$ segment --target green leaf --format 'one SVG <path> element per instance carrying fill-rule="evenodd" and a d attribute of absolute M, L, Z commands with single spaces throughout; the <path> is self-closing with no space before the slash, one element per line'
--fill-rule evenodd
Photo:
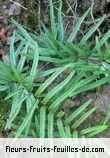
<path fill-rule="evenodd" d="M 72 128 L 76 129 L 77 128 L 89 117 L 93 114 L 91 113 L 94 113 L 96 111 L 96 107 L 93 107 L 92 109 L 85 113 L 78 119 L 77 118 L 77 122 L 76 120 L 75 122 L 72 126 Z"/>
<path fill-rule="evenodd" d="M 13 77 L 10 65 L 4 64 L 4 63 L 0 61 L 0 81 L 4 82 L 2 81 L 6 82 L 4 83 L 9 82 L 14 80 Z"/>
<path fill-rule="evenodd" d="M 98 37 L 96 35 L 96 46 L 95 47 L 98 53 L 99 59 L 102 60 L 103 60 L 103 52 L 101 51 L 101 47 L 100 42 Z"/>
<path fill-rule="evenodd" d="M 53 113 L 50 112 L 48 115 L 48 138 L 53 138 L 54 137 L 53 133 L 54 127 L 54 117 Z"/>
<path fill-rule="evenodd" d="M 58 15 L 58 32 L 59 40 L 62 41 L 64 40 L 64 29 L 62 15 L 62 0 L 59 0 L 60 5 L 59 3 Z"/>
<path fill-rule="evenodd" d="M 25 101 L 27 97 L 26 92 L 24 89 L 20 88 L 19 90 L 18 88 L 16 95 L 14 95 L 12 104 L 11 111 L 9 117 L 9 119 L 7 121 L 6 127 L 4 128 L 9 129 L 10 129 L 13 121 L 14 121 L 19 113 L 24 101 Z"/>
<path fill-rule="evenodd" d="M 90 138 L 96 136 L 96 135 L 101 133 L 105 131 L 106 129 L 107 131 L 108 126 L 107 125 L 103 125 L 103 126 L 96 130 L 87 135 L 86 137 Z"/>
<path fill-rule="evenodd" d="M 71 42 L 75 39 L 77 34 L 80 29 L 81 25 L 82 24 L 84 20 L 87 16 L 90 11 L 90 7 L 78 21 L 73 29 L 73 30 L 68 39 L 67 42 Z"/>
<path fill-rule="evenodd" d="M 11 67 L 11 70 L 13 75 L 13 79 L 17 82 L 22 82 L 22 77 L 20 71 L 19 73 L 19 69 L 18 71 L 15 67 Z"/>
<path fill-rule="evenodd" d="M 40 137 L 39 132 L 40 134 L 39 130 L 40 132 L 40 123 L 38 119 L 38 115 L 36 113 L 35 115 L 35 128 L 36 130 L 35 131 L 37 138 Z"/>
<path fill-rule="evenodd" d="M 19 43 L 15 51 L 16 58 L 17 57 L 19 56 L 17 55 L 21 55 L 21 53 L 25 46 L 25 42 L 21 41 L 20 44 Z"/>
<path fill-rule="evenodd" d="M 0 85 L 0 92 L 5 91 L 10 87 L 7 85 Z"/>
<path fill-rule="evenodd" d="M 66 138 L 67 137 L 65 133 L 65 131 L 62 120 L 58 119 L 57 121 L 57 125 L 60 137 L 62 138 Z"/>
<path fill-rule="evenodd" d="M 108 82 L 109 82 L 110 78 L 110 76 L 106 76 L 108 77 L 105 77 L 92 83 L 88 84 L 83 87 L 82 87 L 78 90 L 72 93 L 70 96 L 73 96 L 85 91 L 87 91 L 101 86 L 102 85 L 103 85 Z"/>
<path fill-rule="evenodd" d="M 99 126 L 95 126 L 87 128 L 82 130 L 80 134 L 82 135 L 86 135 L 91 136 L 89 135 L 94 136 L 95 136 L 95 135 L 100 133 L 106 130 L 107 129 L 107 125 L 97 125 Z"/>
<path fill-rule="evenodd" d="M 40 95 L 53 81 L 67 68 L 65 67 L 61 68 L 60 68 L 47 79 L 38 89 L 36 93 L 36 95 Z"/>
<path fill-rule="evenodd" d="M 110 37 L 110 30 L 108 30 L 103 36 L 100 40 L 100 47 L 102 47 L 107 41 Z"/>
<path fill-rule="evenodd" d="M 88 101 L 82 105 L 80 107 L 67 117 L 65 121 L 67 125 L 68 124 L 71 123 L 75 118 L 76 120 L 76 116 L 77 117 L 90 105 L 91 101 L 90 99 L 89 101 Z"/>
<path fill-rule="evenodd" d="M 14 30 L 13 35 L 10 40 L 10 63 L 13 67 L 16 66 L 16 57 L 14 48 L 15 36 L 15 32 Z"/>
<path fill-rule="evenodd" d="M 27 54 L 28 46 L 27 44 L 24 48 L 23 52 L 21 52 L 25 54 L 23 56 L 22 53 L 17 67 L 17 69 L 20 71 L 22 71 L 23 68 L 26 60 L 26 56 L 25 55 Z"/>
<path fill-rule="evenodd" d="M 31 123 L 32 118 L 36 108 L 38 106 L 38 102 L 37 101 L 35 102 L 31 102 L 32 105 L 30 110 L 26 115 L 22 123 L 18 129 L 16 133 L 15 138 L 19 137 L 24 130 L 25 129 L 28 127 L 29 123 Z M 36 105 L 37 105 L 37 106 L 36 107 Z"/>
<path fill-rule="evenodd" d="M 45 133 L 46 123 L 46 107 L 44 106 L 43 105 L 40 109 L 40 133 L 39 134 L 40 138 L 45 138 L 45 134 L 47 133 Z"/>
<path fill-rule="evenodd" d="M 41 77 L 46 77 L 52 74 L 58 69 L 60 68 L 53 68 L 45 71 L 38 71 L 36 74 L 36 79 L 43 78 Z"/>
<path fill-rule="evenodd" d="M 68 76 L 65 80 L 60 83 L 49 92 L 48 92 L 46 96 L 43 100 L 43 102 L 47 103 L 47 102 L 59 92 L 67 85 L 72 78 L 74 76 L 75 72 L 71 72 L 73 73 L 69 73 L 71 74 L 69 75 Z"/>
<path fill-rule="evenodd" d="M 72 138 L 70 126 L 68 125 L 65 126 L 65 131 L 67 138 Z"/>
<path fill-rule="evenodd" d="M 33 94 L 29 94 L 26 100 L 26 105 L 27 113 L 30 111 L 34 104 L 36 104 L 36 108 L 38 108 L 38 103 L 36 103 L 36 99 Z"/>
<path fill-rule="evenodd" d="M 10 93 L 5 97 L 5 101 L 6 100 L 10 99 L 16 95 L 17 95 L 18 91 L 19 90 L 15 89 L 16 85 L 11 92 L 10 90 Z"/>
<path fill-rule="evenodd" d="M 93 34 L 99 27 L 103 22 L 105 20 L 105 16 L 104 16 L 100 18 L 99 22 L 96 23 L 98 24 L 94 24 L 90 29 L 84 36 L 81 40 L 80 44 L 81 43 L 84 44 Z"/>
<path fill-rule="evenodd" d="M 36 42 L 34 42 L 34 41 L 26 30 L 19 24 L 15 21 L 16 20 L 11 19 L 13 24 L 16 26 L 19 31 L 20 35 L 24 36 L 25 40 L 24 38 L 25 42 L 30 42 L 30 46 L 31 45 L 35 46 Z M 23 38 L 22 37 L 22 39 L 23 39 Z"/>
<path fill-rule="evenodd" d="M 106 115 L 104 122 L 104 124 L 107 124 L 109 122 L 110 118 L 110 105 L 109 105 L 107 110 Z"/>
<path fill-rule="evenodd" d="M 52 0 L 49 0 L 50 6 L 50 15 L 51 29 L 53 34 L 56 39 L 57 28 L 56 27 L 55 17 L 54 12 L 54 8 Z"/>
<path fill-rule="evenodd" d="M 30 77 L 31 82 L 33 82 L 35 78 L 37 69 L 39 59 L 39 55 L 37 43 L 36 44 L 34 48 L 34 57 L 32 66 L 30 74 L 29 78 Z"/>
<path fill-rule="evenodd" d="M 79 131 L 74 131 L 73 134 L 73 138 L 78 138 L 79 137 L 78 132 Z"/>
<path fill-rule="evenodd" d="M 82 72 L 78 74 L 73 80 L 73 81 L 70 86 L 65 92 L 61 93 L 61 95 L 57 97 L 57 99 L 50 105 L 49 110 L 53 110 L 51 111 L 56 112 L 60 107 L 63 101 L 65 101 L 65 98 L 66 100 L 69 96 L 70 98 L 70 96 L 74 91 L 75 93 L 76 88 L 77 90 L 78 85 L 77 85 L 79 80 L 83 77 L 84 73 L 82 73 Z"/>

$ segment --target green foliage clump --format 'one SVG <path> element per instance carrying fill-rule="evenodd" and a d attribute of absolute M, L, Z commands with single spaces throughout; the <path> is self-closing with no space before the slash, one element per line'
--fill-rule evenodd
<path fill-rule="evenodd" d="M 83 92 L 86 92 L 90 90 L 94 90 L 99 87 L 110 82 L 109 59 L 110 57 L 108 40 L 110 36 L 109 31 L 102 37 L 96 37 L 96 41 L 94 45 L 90 39 L 94 34 L 97 30 L 99 26 L 103 23 L 105 16 L 99 19 L 99 21 L 89 29 L 89 30 L 82 38 L 79 42 L 76 42 L 77 35 L 84 20 L 90 12 L 90 8 L 84 14 L 78 21 L 74 27 L 73 25 L 73 30 L 69 36 L 70 37 L 66 37 L 66 33 L 64 29 L 62 14 L 62 1 L 60 0 L 59 3 L 58 16 L 54 16 L 54 8 L 52 0 L 50 0 L 50 10 L 51 28 L 50 32 L 43 23 L 43 29 L 39 36 L 26 31 L 20 24 L 13 20 L 12 21 L 17 28 L 16 33 L 15 31 L 10 39 L 9 62 L 7 65 L 0 61 L 0 91 L 8 96 L 6 96 L 5 100 L 10 100 L 11 104 L 11 109 L 7 123 L 5 129 L 15 128 L 14 137 L 28 137 L 26 136 L 43 138 L 46 137 L 61 137 L 65 138 L 86 137 L 94 137 L 98 134 L 104 131 L 108 128 L 109 112 L 107 114 L 106 118 L 97 125 L 83 129 L 79 129 L 89 117 L 94 113 L 94 116 L 97 109 L 91 104 L 91 100 L 87 101 L 72 112 L 66 115 L 63 108 L 64 103 L 68 98 L 75 97 Z M 51 66 L 47 69 L 42 69 L 41 65 L 45 65 L 47 64 Z M 56 84 L 56 80 L 62 76 L 64 77 Z"/>

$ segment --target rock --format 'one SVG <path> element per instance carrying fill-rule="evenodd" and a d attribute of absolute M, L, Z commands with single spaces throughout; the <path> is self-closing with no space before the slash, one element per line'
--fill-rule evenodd
<path fill-rule="evenodd" d="M 102 92 L 97 94 L 97 97 L 94 103 L 94 105 L 98 107 L 99 110 L 105 113 L 107 112 L 108 108 L 109 105 L 110 107 L 110 86 L 106 86 L 106 88 L 105 86 Z"/>
<path fill-rule="evenodd" d="M 10 4 L 9 13 L 8 12 L 9 16 L 16 15 L 20 15 L 21 11 L 21 7 L 20 7 L 19 3 L 13 3 L 11 6 Z"/>
<path fill-rule="evenodd" d="M 110 105 L 110 97 L 107 96 L 103 94 L 102 95 L 98 95 L 96 102 L 95 100 L 95 104 L 99 109 L 99 110 L 104 112 L 105 114 L 107 110 L 109 105 Z"/>
<path fill-rule="evenodd" d="M 17 1 L 11 0 L 10 1 L 6 2 L 8 1 L 4 2 L 1 2 L 0 5 L 0 15 L 9 17 L 12 16 L 17 16 L 21 14 L 21 9 L 24 8 L 26 8 L 22 6 L 22 1 L 20 0 L 15 0 Z"/>

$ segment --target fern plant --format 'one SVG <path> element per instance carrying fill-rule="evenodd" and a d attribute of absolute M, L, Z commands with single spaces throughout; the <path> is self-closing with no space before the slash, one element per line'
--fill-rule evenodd
<path fill-rule="evenodd" d="M 78 43 L 75 40 L 80 29 L 82 23 L 89 13 L 90 9 L 87 10 L 81 18 L 77 22 L 68 38 L 65 37 L 66 33 L 64 30 L 62 14 L 62 1 L 60 0 L 59 3 L 58 16 L 54 16 L 54 8 L 52 0 L 50 0 L 50 11 L 51 30 L 50 32 L 43 23 L 43 31 L 37 36 L 27 31 L 19 24 L 16 21 L 12 20 L 13 23 L 17 28 L 13 35 L 10 39 L 9 60 L 9 64 L 5 64 L 0 60 L 0 91 L 6 95 L 5 99 L 10 100 L 11 104 L 11 108 L 8 120 L 5 129 L 13 129 L 13 137 L 38 137 L 42 138 L 46 137 L 50 138 L 55 137 L 75 138 L 76 137 L 94 137 L 98 134 L 107 130 L 108 126 L 109 117 L 109 111 L 107 114 L 106 118 L 99 123 L 87 128 L 82 128 L 82 126 L 88 118 L 96 112 L 96 107 L 91 106 L 91 100 L 87 101 L 82 105 L 68 114 L 65 114 L 63 107 L 64 103 L 68 98 L 75 97 L 83 92 L 86 92 L 90 90 L 96 90 L 96 88 L 108 83 L 110 79 L 109 62 L 109 49 L 108 40 L 110 36 L 109 31 L 102 37 L 96 37 L 96 41 L 94 45 L 90 39 L 104 20 L 105 16 L 100 19 L 97 24 L 92 26 L 89 30 Z M 50 64 L 52 66 L 47 68 L 48 70 L 42 69 L 39 67 L 46 64 Z M 59 78 L 58 84 L 55 80 Z"/>

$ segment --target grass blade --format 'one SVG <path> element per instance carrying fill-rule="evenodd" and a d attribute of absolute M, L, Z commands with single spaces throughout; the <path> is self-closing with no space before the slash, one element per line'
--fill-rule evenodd
<path fill-rule="evenodd" d="M 64 40 L 64 29 L 62 15 L 62 0 L 59 0 L 60 5 L 59 3 L 58 16 L 58 30 L 59 40 L 62 41 Z"/>
<path fill-rule="evenodd" d="M 37 43 L 36 44 L 36 45 L 34 49 L 34 57 L 32 66 L 30 74 L 31 75 L 29 76 L 31 81 L 32 83 L 35 78 L 38 64 L 39 59 L 39 55 Z"/>
<path fill-rule="evenodd" d="M 102 132 L 106 129 L 107 129 L 107 126 L 105 125 L 100 125 L 98 126 L 90 127 L 86 129 L 83 129 L 80 134 L 83 135 L 87 135 L 85 134 L 91 135 L 92 134 L 93 136 L 93 132 L 95 135 L 95 133 L 98 134 Z"/>
<path fill-rule="evenodd" d="M 36 108 L 38 105 L 38 102 L 33 102 L 35 103 L 31 102 L 32 106 L 30 107 L 32 107 L 28 113 L 26 115 L 22 123 L 18 129 L 16 133 L 15 138 L 18 138 L 24 130 L 28 127 L 29 123 L 31 123 L 31 120 Z M 37 105 L 37 106 L 36 106 L 36 105 Z"/>
<path fill-rule="evenodd" d="M 103 22 L 105 20 L 105 16 L 101 17 L 103 18 L 100 18 L 99 22 L 96 23 L 98 24 L 93 25 L 91 28 L 84 36 L 81 40 L 81 43 L 84 44 L 93 34 L 99 27 Z"/>
<path fill-rule="evenodd" d="M 46 107 L 44 106 L 43 105 L 40 109 L 40 130 L 39 137 L 41 138 L 45 138 L 45 134 L 47 133 L 45 133 L 46 119 Z"/>
<path fill-rule="evenodd" d="M 15 37 L 15 32 L 14 30 L 13 35 L 10 40 L 10 63 L 13 67 L 16 66 L 16 59 L 14 47 Z"/>
<path fill-rule="evenodd" d="M 57 125 L 60 137 L 62 138 L 66 138 L 67 137 L 65 133 L 64 127 L 61 119 L 58 119 L 57 121 Z"/>
<path fill-rule="evenodd" d="M 35 45 L 35 42 L 34 41 L 25 29 L 13 19 L 11 19 L 13 24 L 16 26 L 19 31 L 19 33 L 23 36 L 25 36 L 23 37 L 27 40 L 25 41 L 28 42 L 30 41 L 30 46 L 31 44 Z"/>
<path fill-rule="evenodd" d="M 70 126 L 66 125 L 68 126 L 65 126 L 65 131 L 67 138 L 72 138 Z"/>
<path fill-rule="evenodd" d="M 0 92 L 5 91 L 10 87 L 7 85 L 0 85 Z"/>
<path fill-rule="evenodd" d="M 73 30 L 69 37 L 67 41 L 70 42 L 71 42 L 75 39 L 77 34 L 80 29 L 82 23 L 87 16 L 90 11 L 90 7 L 78 21 L 73 29 Z"/>
<path fill-rule="evenodd" d="M 98 128 L 86 136 L 86 137 L 90 138 L 96 136 L 96 135 L 101 133 L 105 131 L 106 129 L 107 131 L 108 126 L 106 125 L 101 126 L 103 127 Z"/>
<path fill-rule="evenodd" d="M 85 91 L 87 91 L 101 86 L 102 85 L 103 85 L 108 82 L 109 82 L 110 78 L 110 76 L 106 76 L 108 77 L 105 77 L 101 79 L 89 84 L 84 86 L 85 87 L 82 87 L 78 90 L 72 93 L 71 96 L 73 96 Z"/>
<path fill-rule="evenodd" d="M 92 115 L 92 112 L 93 114 L 96 110 L 96 107 L 93 107 L 92 109 L 82 115 L 72 126 L 72 128 L 76 129 L 77 128 L 90 116 Z"/>
<path fill-rule="evenodd" d="M 60 68 L 47 79 L 38 89 L 36 93 L 36 95 L 40 95 L 53 81 L 67 68 L 63 67 L 65 68 Z"/>
<path fill-rule="evenodd" d="M 54 115 L 50 112 L 48 115 L 48 138 L 53 138 L 53 134 L 54 122 Z"/>
<path fill-rule="evenodd" d="M 4 128 L 9 129 L 10 129 L 12 124 L 12 123 L 15 119 L 19 113 L 22 105 L 24 101 L 25 101 L 27 97 L 24 90 L 22 89 L 18 90 L 18 93 L 14 96 L 12 104 L 11 111 L 9 117 L 9 119 L 7 121 L 6 127 Z"/>
<path fill-rule="evenodd" d="M 103 52 L 101 51 L 101 47 L 100 42 L 98 37 L 96 37 L 96 46 L 95 47 L 98 53 L 98 55 L 101 61 L 102 59 L 103 61 Z"/>
<path fill-rule="evenodd" d="M 80 107 L 67 117 L 66 121 L 65 119 L 66 124 L 69 124 L 70 123 L 77 117 L 90 105 L 91 101 L 90 99 L 89 101 L 88 101 L 82 105 Z"/>
<path fill-rule="evenodd" d="M 79 131 L 74 131 L 73 134 L 73 138 L 78 138 L 79 137 L 78 132 Z"/>
<path fill-rule="evenodd" d="M 49 0 L 50 4 L 50 14 L 51 28 L 52 32 L 55 38 L 56 38 L 56 34 L 57 32 L 55 19 L 54 8 L 52 0 Z"/>
<path fill-rule="evenodd" d="M 110 118 L 110 106 L 109 104 L 107 111 L 106 118 L 105 116 L 104 124 L 107 124 L 109 122 Z"/>
<path fill-rule="evenodd" d="M 65 80 L 60 83 L 49 92 L 47 94 L 43 101 L 44 102 L 46 103 L 53 97 L 61 90 L 63 89 L 61 88 L 64 88 L 69 82 L 72 78 L 74 76 L 75 72 L 73 72 L 69 75 L 68 76 Z"/>
<path fill-rule="evenodd" d="M 102 47 L 107 41 L 110 37 L 110 30 L 108 30 L 103 36 L 100 40 L 100 47 Z"/>
<path fill-rule="evenodd" d="M 26 55 L 25 57 L 26 53 L 27 55 L 28 45 L 25 46 L 23 51 L 24 55 L 21 54 L 21 56 L 18 64 L 17 69 L 21 72 L 24 66 L 26 59 Z"/>

